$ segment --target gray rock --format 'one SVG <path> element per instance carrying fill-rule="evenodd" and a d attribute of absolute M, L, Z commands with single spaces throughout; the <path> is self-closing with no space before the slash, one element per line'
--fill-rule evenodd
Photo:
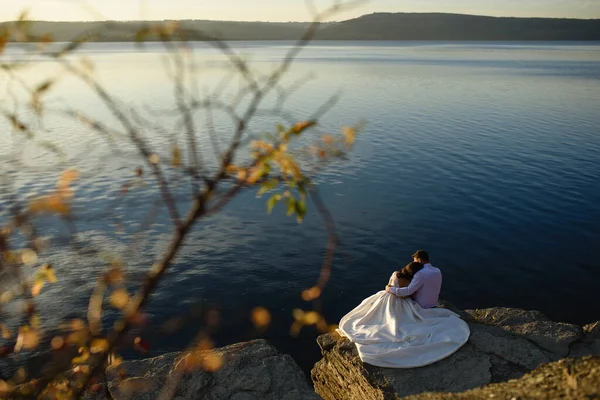
<path fill-rule="evenodd" d="M 491 365 L 490 371 L 491 375 L 491 383 L 503 382 L 514 379 L 518 379 L 522 377 L 527 371 L 527 370 L 519 366 L 508 361 L 493 354 L 489 354 Z"/>
<path fill-rule="evenodd" d="M 585 325 L 583 329 L 585 334 L 590 337 L 596 339 L 600 339 L 600 321 L 598 321 L 587 325 Z"/>
<path fill-rule="evenodd" d="M 489 356 L 477 350 L 474 346 L 467 344 L 451 356 L 439 362 L 421 368 L 405 369 L 397 369 L 381 368 L 362 363 L 355 346 L 352 342 L 336 333 L 321 335 L 318 339 L 324 358 L 316 364 L 311 373 L 316 392 L 327 400 L 342 399 L 371 400 L 392 399 L 398 396 L 404 396 L 421 392 L 441 390 L 458 392 L 489 383 L 491 378 Z"/>
<path fill-rule="evenodd" d="M 289 356 L 281 354 L 264 340 L 249 341 L 213 350 L 209 354 L 217 356 L 223 363 L 216 371 L 210 372 L 198 366 L 190 367 L 190 359 L 199 360 L 208 353 L 173 353 L 150 359 L 127 362 L 107 370 L 108 389 L 115 400 L 143 400 L 158 399 L 162 393 L 170 393 L 174 399 L 245 400 L 271 399 L 276 400 L 284 399 L 291 400 L 314 399 L 319 398 L 308 384 L 301 370 Z"/>
<path fill-rule="evenodd" d="M 531 370 L 542 364 L 557 359 L 557 357 L 545 352 L 534 344 L 522 337 L 508 333 L 501 328 L 474 323 L 469 324 L 471 332 L 469 342 L 475 346 L 478 350 L 484 353 L 494 355 L 506 361 L 525 369 L 527 371 Z"/>
<path fill-rule="evenodd" d="M 311 373 L 315 389 L 325 400 L 368 400 L 395 399 L 399 397 L 416 395 L 420 393 L 430 393 L 417 398 L 436 398 L 433 392 L 446 392 L 438 398 L 458 398 L 475 399 L 481 398 L 451 394 L 483 386 L 488 387 L 513 382 L 519 382 L 515 387 L 532 387 L 534 380 L 539 385 L 543 375 L 538 374 L 533 378 L 525 375 L 530 371 L 557 360 L 579 345 L 582 353 L 594 355 L 600 345 L 600 323 L 591 324 L 583 329 L 574 325 L 552 322 L 539 312 L 502 308 L 462 311 L 448 303 L 442 305 L 455 312 L 469 324 L 471 334 L 468 343 L 450 357 L 428 366 L 410 369 L 388 369 L 371 366 L 361 362 L 355 344 L 337 334 L 321 335 L 317 341 L 324 357 L 316 364 Z M 492 397 L 496 397 L 500 392 L 491 391 Z M 584 365 L 597 365 L 595 361 Z"/>
<path fill-rule="evenodd" d="M 493 384 L 461 393 L 425 393 L 408 397 L 405 400 L 464 400 L 497 399 L 507 400 L 512 399 L 544 400 L 553 399 L 600 399 L 600 357 L 589 357 L 581 359 L 563 359 L 554 363 L 546 364 L 518 379 L 497 384 Z"/>
<path fill-rule="evenodd" d="M 497 307 L 493 308 L 474 310 L 465 310 L 478 322 L 485 324 L 497 326 L 510 333 L 521 336 L 533 342 L 542 348 L 555 354 L 560 357 L 564 357 L 568 355 L 570 350 L 570 345 L 580 339 L 583 335 L 582 329 L 575 325 L 559 322 L 553 322 L 541 313 L 537 311 L 515 309 L 511 308 Z"/>
<path fill-rule="evenodd" d="M 600 356 L 600 321 L 587 325 L 583 328 L 585 335 L 580 341 L 571 346 L 571 352 L 569 353 L 569 357 L 582 357 L 591 355 Z"/>
<path fill-rule="evenodd" d="M 491 381 L 490 368 L 490 357 L 479 351 L 472 345 L 466 344 L 459 351 L 447 358 L 431 365 L 420 368 L 408 370 L 382 368 L 382 373 L 399 397 L 431 391 L 460 392 L 487 384 Z"/>
<path fill-rule="evenodd" d="M 335 332 L 319 336 L 317 342 L 321 348 L 323 359 L 317 362 L 311 372 L 314 387 L 316 392 L 325 400 L 349 399 L 358 400 L 375 400 L 394 399 L 396 396 L 392 387 L 382 373 L 381 368 L 373 367 L 367 364 L 363 364 L 358 355 L 355 345 L 346 338 Z"/>

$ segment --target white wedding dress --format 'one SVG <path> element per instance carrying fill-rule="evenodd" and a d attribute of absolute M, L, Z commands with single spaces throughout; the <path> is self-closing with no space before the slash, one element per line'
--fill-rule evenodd
<path fill-rule="evenodd" d="M 404 299 L 384 291 L 380 291 L 364 300 L 354 309 L 342 318 L 337 331 L 355 343 L 362 361 L 375 366 L 394 368 L 412 368 L 428 365 L 450 356 L 465 344 L 471 334 L 468 325 L 454 313 L 444 308 L 423 308 L 411 298 Z M 395 272 L 390 279 L 390 285 L 398 286 Z"/>

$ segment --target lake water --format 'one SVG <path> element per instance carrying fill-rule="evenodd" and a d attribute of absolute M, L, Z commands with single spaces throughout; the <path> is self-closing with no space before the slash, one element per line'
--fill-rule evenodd
<path fill-rule="evenodd" d="M 320 130 L 327 131 L 364 119 L 366 125 L 351 156 L 318 176 L 323 197 L 336 219 L 341 242 L 323 301 L 325 317 L 333 324 L 363 299 L 384 287 L 390 274 L 410 261 L 411 252 L 425 247 L 445 276 L 441 297 L 463 308 L 502 306 L 538 309 L 557 320 L 585 323 L 600 319 L 600 160 L 600 43 L 528 43 L 316 42 L 301 54 L 283 83 L 288 87 L 312 73 L 311 79 L 289 98 L 284 107 L 302 121 L 338 91 L 341 99 L 323 119 Z M 153 298 L 148 311 L 154 325 L 146 335 L 152 343 L 151 355 L 182 348 L 202 324 L 196 320 L 172 337 L 159 334 L 160 322 L 189 311 L 194 305 L 219 307 L 222 325 L 214 337 L 218 346 L 259 336 L 247 318 L 250 311 L 257 304 L 269 308 L 274 319 L 265 335 L 282 351 L 289 353 L 307 370 L 319 357 L 315 331 L 307 328 L 295 339 L 288 335 L 293 308 L 311 308 L 300 299 L 300 292 L 316 282 L 324 252 L 326 232 L 310 204 L 306 221 L 300 225 L 278 208 L 268 217 L 264 201 L 249 191 L 234 200 L 221 214 L 199 223 L 177 262 Z M 165 245 L 170 227 L 163 212 L 158 212 L 148 236 L 134 236 L 151 213 L 153 191 L 145 186 L 117 206 L 114 200 L 121 184 L 141 161 L 123 141 L 116 153 L 105 141 L 70 120 L 49 116 L 41 136 L 60 146 L 82 174 L 75 205 L 80 242 L 102 249 L 102 257 L 120 256 L 135 280 Z M 93 44 L 81 51 L 94 64 L 102 82 L 128 106 L 146 107 L 145 117 L 158 126 L 148 132 L 149 141 L 163 150 L 177 128 L 172 119 L 158 111 L 173 106 L 173 94 L 161 62 L 164 52 L 156 44 L 139 51 L 130 44 Z M 95 256 L 52 250 L 45 257 L 57 268 L 60 280 L 38 297 L 48 325 L 67 315 L 86 312 L 85 298 L 95 283 L 90 277 L 106 265 Z M 0 156 L 17 151 L 28 167 L 2 160 L 3 173 L 10 178 L 19 194 L 36 194 L 54 185 L 58 171 L 39 147 L 24 146 L 2 127 Z M 214 90 L 231 71 L 225 58 L 204 44 L 194 45 L 199 91 Z M 87 89 L 70 77 L 62 77 L 54 96 L 111 124 L 111 119 Z M 273 67 L 292 44 L 286 42 L 232 43 L 261 72 Z M 24 77 L 30 83 L 60 70 L 42 59 Z M 257 134 L 274 129 L 278 116 L 260 114 L 250 128 Z M 52 234 L 59 246 L 66 232 L 60 223 L 52 219 L 40 222 L 42 231 Z M 205 135 L 206 114 L 198 115 L 203 155 L 210 160 L 212 148 Z M 232 124 L 224 114 L 214 115 L 216 130 L 226 136 Z M 222 98 L 226 100 L 240 87 L 239 79 L 232 79 Z M 27 58 L 11 47 L 2 60 Z M 186 188 L 178 190 L 184 208 Z M 266 106 L 278 103 L 272 96 Z M 3 203 L 9 197 L 4 186 Z"/>

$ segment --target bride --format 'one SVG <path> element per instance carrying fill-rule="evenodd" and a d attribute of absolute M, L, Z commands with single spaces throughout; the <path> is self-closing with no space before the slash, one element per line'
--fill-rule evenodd
<path fill-rule="evenodd" d="M 342 318 L 337 331 L 355 343 L 362 361 L 372 365 L 391 368 L 410 368 L 428 365 L 447 357 L 455 352 L 466 343 L 470 334 L 468 325 L 454 313 L 444 308 L 423 308 L 410 297 L 402 298 L 382 290 L 364 300 L 354 309 Z M 396 287 L 407 287 L 414 275 L 424 266 L 420 263 L 412 262 L 400 271 L 394 273 L 390 278 L 387 286 Z"/>

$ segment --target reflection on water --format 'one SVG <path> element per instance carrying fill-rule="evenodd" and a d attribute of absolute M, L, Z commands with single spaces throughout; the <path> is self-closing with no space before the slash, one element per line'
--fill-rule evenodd
<path fill-rule="evenodd" d="M 323 132 L 365 117 L 366 129 L 349 161 L 319 176 L 324 198 L 334 213 L 342 239 L 331 282 L 324 296 L 325 314 L 333 323 L 365 297 L 382 288 L 391 271 L 407 263 L 416 248 L 427 248 L 444 274 L 443 297 L 462 307 L 510 306 L 539 309 L 556 319 L 580 323 L 600 319 L 600 309 L 594 295 L 600 290 L 599 239 L 600 204 L 599 137 L 600 44 L 318 43 L 304 52 L 286 79 L 288 86 L 312 73 L 315 78 L 287 100 L 286 107 L 300 119 L 306 118 L 334 93 L 341 91 L 341 102 L 322 120 Z M 293 308 L 306 308 L 298 294 L 317 280 L 326 235 L 314 212 L 300 227 L 280 209 L 267 218 L 264 202 L 248 191 L 234 201 L 224 212 L 199 223 L 171 272 L 152 299 L 149 312 L 155 322 L 183 311 L 194 303 L 218 305 L 224 318 L 218 345 L 255 337 L 247 315 L 255 304 L 270 307 L 275 323 L 266 336 L 308 368 L 318 357 L 313 331 L 307 330 L 294 340 L 287 335 Z M 140 162 L 133 149 L 122 141 L 114 148 L 73 121 L 51 114 L 45 119 L 44 138 L 62 147 L 83 174 L 75 208 L 80 219 L 78 241 L 124 256 L 131 279 L 137 279 L 167 243 L 169 226 L 163 209 L 153 212 L 156 223 L 147 236 L 136 235 L 156 194 L 145 186 L 123 203 L 113 203 L 122 182 Z M 173 105 L 173 93 L 164 73 L 161 50 L 153 44 L 142 52 L 127 44 L 98 44 L 85 46 L 83 54 L 95 63 L 100 78 L 125 107 L 141 106 L 157 126 L 145 134 L 153 145 L 164 148 L 177 128 L 175 119 L 161 111 Z M 49 324 L 87 306 L 82 296 L 91 290 L 90 274 L 103 267 L 102 258 L 62 249 L 47 256 L 58 269 L 60 281 L 39 296 Z M 2 129 L 0 155 L 23 154 L 21 161 L 42 168 L 31 172 L 15 164 L 3 163 L 3 170 L 12 175 L 20 194 L 34 194 L 53 187 L 57 172 L 46 167 L 52 158 L 36 145 L 21 146 L 21 141 Z M 90 96 L 90 92 L 72 78 L 61 76 L 53 102 L 75 106 L 115 127 L 106 109 Z M 232 73 L 225 60 L 205 44 L 196 44 L 200 91 L 212 90 Z M 233 44 L 261 71 L 270 70 L 290 46 L 289 42 Z M 153 354 L 181 347 L 196 329 L 192 326 L 175 337 L 154 336 Z M 274 128 L 277 118 L 260 114 L 250 128 L 256 136 Z M 229 137 L 233 122 L 223 113 L 216 113 L 213 120 L 223 142 Z M 58 73 L 58 67 L 40 62 L 26 78 L 35 81 L 40 75 Z M 211 145 L 202 130 L 200 144 L 207 161 L 214 162 Z M 230 99 L 244 83 L 232 77 L 223 98 Z M 67 235 L 64 226 L 48 219 L 42 229 Z M 187 186 L 177 188 L 182 209 L 186 206 Z M 206 114 L 198 113 L 197 126 L 206 127 Z M 25 58 L 13 49 L 4 58 Z M 270 97 L 265 107 L 278 103 L 276 97 Z M 101 217 L 108 208 L 111 217 Z"/>

